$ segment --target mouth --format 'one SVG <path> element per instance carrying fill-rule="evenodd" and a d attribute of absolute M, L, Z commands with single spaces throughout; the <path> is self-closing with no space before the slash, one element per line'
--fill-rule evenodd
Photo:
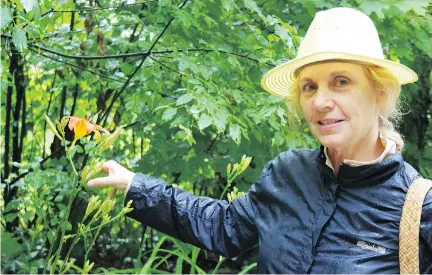
<path fill-rule="evenodd" d="M 318 121 L 318 124 L 324 126 L 329 125 L 333 125 L 341 122 L 345 120 L 329 119 L 325 119 L 327 120 L 322 120 Z"/>

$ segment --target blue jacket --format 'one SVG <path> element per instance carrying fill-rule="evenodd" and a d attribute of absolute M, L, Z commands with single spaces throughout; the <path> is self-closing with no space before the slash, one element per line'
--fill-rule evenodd
<path fill-rule="evenodd" d="M 125 201 L 133 200 L 133 211 L 128 214 L 132 218 L 183 241 L 231 258 L 259 243 L 258 273 L 399 273 L 398 248 L 399 224 L 403 205 L 409 185 L 419 176 L 418 172 L 403 160 L 401 154 L 397 153 L 378 164 L 355 167 L 341 164 L 338 176 L 334 176 L 331 169 L 326 164 L 322 149 L 291 149 L 278 155 L 265 166 L 257 182 L 253 184 L 247 194 L 230 202 L 204 197 L 197 197 L 186 191 L 171 186 L 161 179 L 137 173 L 132 182 Z M 428 192 L 423 207 L 420 234 L 420 273 L 432 273 L 432 191 Z"/>

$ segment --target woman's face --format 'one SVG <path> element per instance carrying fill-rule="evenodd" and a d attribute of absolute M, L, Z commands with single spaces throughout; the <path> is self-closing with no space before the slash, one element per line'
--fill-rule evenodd
<path fill-rule="evenodd" d="M 322 145 L 332 149 L 337 149 L 350 148 L 359 144 L 359 142 L 378 129 L 378 109 L 377 96 L 371 81 L 367 78 L 365 68 L 358 64 L 342 62 L 327 62 L 309 65 L 301 70 L 299 77 L 300 101 L 301 108 L 313 135 L 317 138 Z"/>

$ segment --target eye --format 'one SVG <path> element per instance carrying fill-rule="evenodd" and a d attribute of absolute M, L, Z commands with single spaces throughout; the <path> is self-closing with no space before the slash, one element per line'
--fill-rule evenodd
<path fill-rule="evenodd" d="M 349 79 L 348 79 L 344 77 L 336 77 L 335 81 L 335 85 L 339 87 L 343 87 L 349 84 Z"/>
<path fill-rule="evenodd" d="M 311 92 L 316 90 L 317 88 L 317 86 L 313 83 L 307 83 L 303 86 L 302 91 L 305 92 Z"/>

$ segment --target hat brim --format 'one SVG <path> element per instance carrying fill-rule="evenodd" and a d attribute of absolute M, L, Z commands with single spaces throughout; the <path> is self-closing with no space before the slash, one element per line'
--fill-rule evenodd
<path fill-rule="evenodd" d="M 306 65 L 327 60 L 344 60 L 374 65 L 385 68 L 391 72 L 399 81 L 401 85 L 411 83 L 418 80 L 417 74 L 409 68 L 399 63 L 384 59 L 380 59 L 364 56 L 346 53 L 330 52 L 321 52 L 286 62 L 274 68 L 265 74 L 261 81 L 261 86 L 268 92 L 277 96 L 284 97 L 288 96 L 290 92 L 289 89 L 292 86 L 294 78 L 294 72 L 298 69 Z"/>

